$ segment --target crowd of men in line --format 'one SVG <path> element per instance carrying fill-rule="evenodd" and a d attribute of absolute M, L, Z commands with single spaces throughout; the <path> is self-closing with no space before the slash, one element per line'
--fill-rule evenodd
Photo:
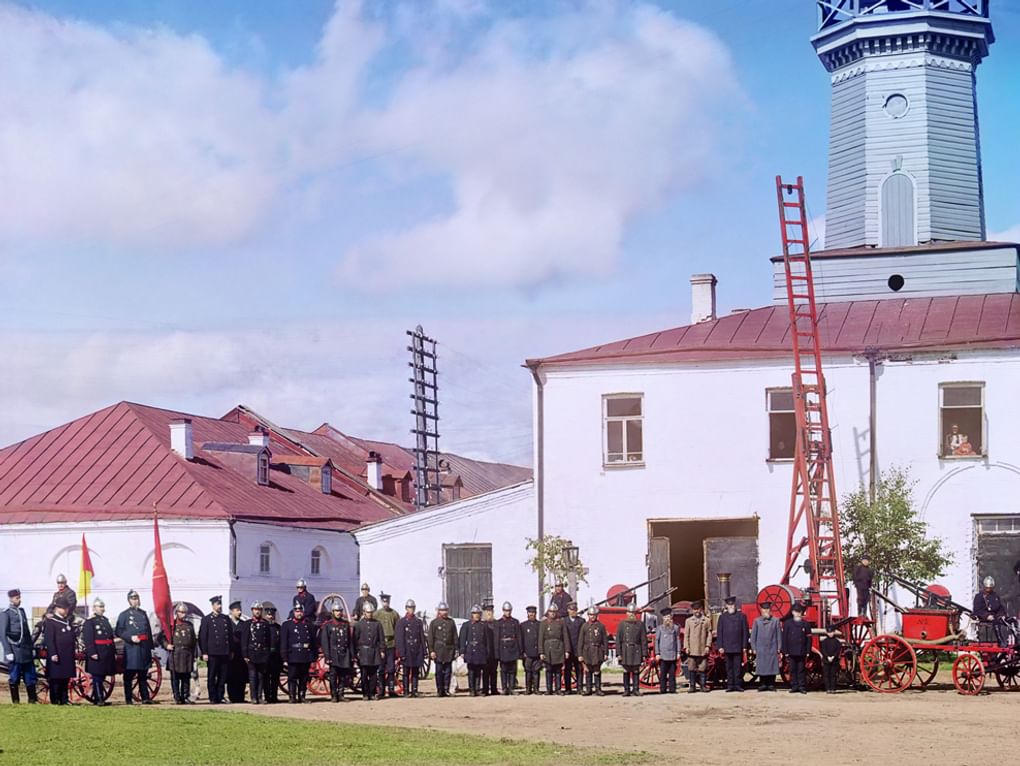
<path fill-rule="evenodd" d="M 252 704 L 277 703 L 282 673 L 286 672 L 287 699 L 292 703 L 306 702 L 310 670 L 321 654 L 327 667 L 331 699 L 339 703 L 357 678 L 363 700 L 396 696 L 397 672 L 402 672 L 403 697 L 418 697 L 422 668 L 432 661 L 438 697 L 450 697 L 454 663 L 459 657 L 466 663 L 470 696 L 511 695 L 517 690 L 518 662 L 524 666 L 524 694 L 539 694 L 544 671 L 546 694 L 603 695 L 602 668 L 609 656 L 610 638 L 595 605 L 582 617 L 561 582 L 555 586 L 545 618 L 539 621 L 537 607 L 527 606 L 525 621 L 516 619 L 509 601 L 502 604 L 502 617 L 496 620 L 493 604 L 475 605 L 459 631 L 444 601 L 437 605 L 437 616 L 426 625 L 409 598 L 402 616 L 390 606 L 391 596 L 380 593 L 381 607 L 365 582 L 349 616 L 338 598 L 327 605 L 328 618 L 316 620 L 317 601 L 300 579 L 287 620 L 278 623 L 274 604 L 257 601 L 250 604 L 250 617 L 243 617 L 241 601 L 232 602 L 224 615 L 222 596 L 214 596 L 197 632 L 184 603 L 175 604 L 172 626 L 155 636 L 137 591 L 127 593 L 128 606 L 111 626 L 102 599 L 93 601 L 91 617 L 76 625 L 72 620 L 77 598 L 61 574 L 51 606 L 33 634 L 17 589 L 8 590 L 9 607 L 0 612 L 0 642 L 8 669 L 12 702 L 20 702 L 19 684 L 24 683 L 30 704 L 38 701 L 34 646 L 39 641 L 52 704 L 69 705 L 69 684 L 77 676 L 76 655 L 79 639 L 84 652 L 90 702 L 107 706 L 107 680 L 122 672 L 126 704 L 152 704 L 147 676 L 157 644 L 166 650 L 173 697 L 176 704 L 192 704 L 191 683 L 199 658 L 206 663 L 208 700 L 211 704 L 244 703 L 247 690 Z M 706 676 L 713 649 L 725 658 L 726 692 L 743 692 L 744 657 L 753 656 L 760 692 L 774 692 L 782 656 L 788 661 L 791 693 L 806 693 L 805 662 L 812 649 L 814 625 L 804 619 L 805 606 L 794 603 L 788 620 L 773 617 L 771 603 L 761 602 L 753 626 L 729 596 L 715 626 L 702 601 L 694 601 L 682 631 L 674 622 L 672 608 L 661 609 L 661 621 L 650 631 L 632 603 L 614 633 L 616 657 L 623 669 L 623 696 L 640 695 L 640 671 L 651 655 L 657 666 L 661 693 L 676 693 L 679 662 L 685 655 L 688 692 L 708 691 Z M 843 645 L 838 629 L 826 625 L 818 641 L 826 692 L 834 693 Z M 1004 612 L 992 578 L 985 578 L 983 591 L 975 596 L 975 613 L 982 626 L 989 625 Z M 866 558 L 855 573 L 860 614 L 866 614 L 865 588 L 870 588 L 872 576 Z M 114 642 L 123 642 L 123 661 L 119 669 Z"/>

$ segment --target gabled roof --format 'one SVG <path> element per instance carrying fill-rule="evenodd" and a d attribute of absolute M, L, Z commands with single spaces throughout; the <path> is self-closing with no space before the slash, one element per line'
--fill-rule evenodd
<path fill-rule="evenodd" d="M 1020 293 L 988 294 L 922 298 L 870 300 L 819 304 L 819 325 L 823 352 L 857 354 L 871 347 L 890 352 L 946 351 L 983 348 L 1020 349 Z M 688 325 L 559 355 L 526 361 L 529 367 L 570 365 L 716 362 L 779 358 L 791 355 L 790 322 L 786 305 L 753 309 L 693 325 Z"/>
<path fill-rule="evenodd" d="M 197 416 L 123 401 L 0 450 L 0 524 L 137 519 L 151 517 L 155 509 L 161 517 L 236 520 L 341 530 L 390 517 L 392 513 L 338 481 L 330 494 L 287 472 L 271 469 L 269 486 L 258 486 L 246 449 L 249 429 L 245 424 Z M 194 458 L 188 461 L 170 450 L 170 422 L 183 416 L 192 419 Z M 298 452 L 281 439 L 270 443 L 275 456 Z M 209 445 L 245 448 L 239 452 L 205 449 Z"/>

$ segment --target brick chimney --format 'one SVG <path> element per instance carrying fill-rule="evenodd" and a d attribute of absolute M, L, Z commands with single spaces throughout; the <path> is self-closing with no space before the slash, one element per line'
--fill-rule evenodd
<path fill-rule="evenodd" d="M 248 439 L 248 443 L 253 446 L 268 447 L 269 445 L 269 434 L 261 425 L 257 425 L 249 434 Z"/>
<path fill-rule="evenodd" d="M 367 460 L 367 482 L 369 486 L 378 491 L 382 491 L 383 487 L 382 474 L 382 458 L 376 451 L 370 451 Z"/>
<path fill-rule="evenodd" d="M 715 320 L 717 316 L 716 303 L 716 287 L 718 280 L 714 274 L 693 274 L 690 279 L 692 294 L 692 304 L 691 324 L 696 324 L 707 321 Z"/>
<path fill-rule="evenodd" d="M 170 445 L 172 451 L 187 460 L 192 460 L 194 456 L 193 445 L 193 438 L 192 421 L 187 418 L 180 418 L 170 422 Z"/>

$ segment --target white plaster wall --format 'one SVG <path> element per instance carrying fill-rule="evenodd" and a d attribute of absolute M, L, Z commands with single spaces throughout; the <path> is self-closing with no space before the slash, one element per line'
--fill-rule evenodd
<path fill-rule="evenodd" d="M 780 579 L 785 553 L 792 465 L 767 462 L 768 430 L 765 389 L 789 385 L 791 368 L 781 363 L 756 363 L 733 366 L 685 365 L 547 370 L 545 389 L 545 523 L 547 533 L 570 537 L 580 546 L 582 559 L 591 570 L 589 589 L 581 589 L 580 600 L 601 599 L 615 582 L 633 585 L 646 580 L 647 522 L 649 518 L 710 518 L 760 516 L 760 587 Z M 975 514 L 1020 513 L 1020 409 L 1015 405 L 1020 355 L 990 352 L 959 355 L 960 359 L 884 363 L 878 381 L 878 454 L 880 467 L 907 466 L 918 483 L 914 498 L 933 534 L 947 538 L 957 561 L 942 580 L 959 600 L 970 601 L 977 576 L 972 563 Z M 868 481 L 868 363 L 848 359 L 828 361 L 827 372 L 839 496 Z M 968 460 L 939 460 L 938 385 L 954 381 L 985 381 L 988 458 Z M 644 468 L 603 469 L 601 396 L 621 392 L 644 393 Z"/>
<path fill-rule="evenodd" d="M 359 577 L 358 548 L 351 533 L 245 523 L 238 522 L 234 527 L 237 538 L 237 578 L 230 587 L 231 599 L 241 599 L 246 614 L 252 600 L 272 600 L 284 618 L 296 593 L 295 583 L 301 577 L 307 581 L 308 588 L 319 600 L 328 593 L 340 592 L 350 604 L 358 595 Z M 271 545 L 270 573 L 259 573 L 260 546 L 265 542 Z M 311 551 L 316 548 L 322 549 L 321 569 L 318 577 L 310 573 Z"/>
<path fill-rule="evenodd" d="M 523 618 L 525 605 L 535 603 L 537 596 L 537 577 L 527 565 L 526 538 L 537 536 L 534 486 L 531 481 L 403 517 L 378 523 L 354 532 L 359 544 L 363 578 L 371 585 L 374 594 L 384 591 L 393 595 L 393 607 L 401 611 L 406 598 L 414 598 L 419 609 L 434 615 L 436 604 L 443 599 L 443 544 L 488 543 L 492 544 L 494 597 L 498 605 L 505 600 L 511 601 L 519 617 Z"/>

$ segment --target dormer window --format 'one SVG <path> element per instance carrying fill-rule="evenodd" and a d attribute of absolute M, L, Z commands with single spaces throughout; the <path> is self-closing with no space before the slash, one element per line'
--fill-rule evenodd
<path fill-rule="evenodd" d="M 263 451 L 258 454 L 257 463 L 257 483 L 262 486 L 269 486 L 269 456 L 267 452 Z"/>
<path fill-rule="evenodd" d="M 321 473 L 321 489 L 322 493 L 327 495 L 331 494 L 331 469 L 328 464 L 323 467 Z"/>

